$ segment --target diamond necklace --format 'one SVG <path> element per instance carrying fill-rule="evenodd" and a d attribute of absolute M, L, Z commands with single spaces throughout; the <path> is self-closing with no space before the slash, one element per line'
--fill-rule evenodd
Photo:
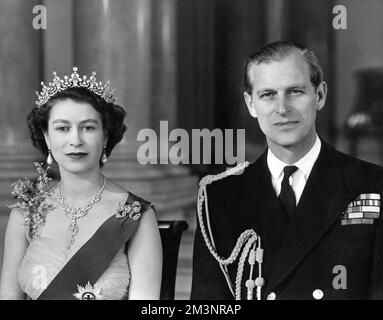
<path fill-rule="evenodd" d="M 79 229 L 78 225 L 77 220 L 85 216 L 88 212 L 93 206 L 96 202 L 100 201 L 102 193 L 105 187 L 107 179 L 103 175 L 103 183 L 101 187 L 91 200 L 87 202 L 84 206 L 77 208 L 72 207 L 67 204 L 64 198 L 61 193 L 59 183 L 58 186 L 58 195 L 57 200 L 58 202 L 64 210 L 66 217 L 72 220 L 69 226 L 68 230 L 69 236 L 66 242 L 67 249 L 70 249 L 74 243 L 75 237 L 78 233 Z"/>

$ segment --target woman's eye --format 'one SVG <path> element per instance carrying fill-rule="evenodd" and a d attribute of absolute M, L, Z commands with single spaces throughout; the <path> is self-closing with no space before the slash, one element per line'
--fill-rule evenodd
<path fill-rule="evenodd" d="M 96 128 L 93 126 L 84 126 L 83 129 L 85 131 L 94 131 Z"/>
<path fill-rule="evenodd" d="M 69 130 L 69 127 L 57 127 L 56 129 L 57 131 L 66 132 Z"/>

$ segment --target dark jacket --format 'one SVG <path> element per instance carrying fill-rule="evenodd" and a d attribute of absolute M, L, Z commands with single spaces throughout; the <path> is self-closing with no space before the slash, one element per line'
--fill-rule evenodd
<path fill-rule="evenodd" d="M 262 155 L 240 175 L 233 175 L 208 185 L 207 189 L 209 209 L 213 235 L 218 253 L 223 257 L 228 257 L 235 245 L 237 238 L 245 229 L 254 229 L 260 236 L 264 250 L 263 275 L 265 279 L 262 295 L 263 300 L 271 293 L 278 299 L 313 299 L 313 292 L 319 289 L 323 294 L 323 299 L 365 299 L 376 298 L 383 299 L 383 226 L 382 217 L 374 219 L 372 224 L 359 223 L 342 225 L 343 213 L 351 202 L 361 194 L 383 193 L 383 168 L 368 163 L 343 154 L 322 141 L 322 147 L 318 158 L 314 165 L 299 202 L 293 219 L 289 220 L 282 207 L 271 184 L 271 178 L 266 159 L 267 151 Z M 198 225 L 195 237 L 193 259 L 192 299 L 233 299 L 218 263 L 207 249 Z M 345 266 L 347 288 L 337 288 L 333 283 L 340 270 L 335 266 Z M 244 271 L 242 285 L 242 297 L 246 298 L 245 282 L 249 274 L 248 266 Z M 238 262 L 228 268 L 231 279 L 234 284 Z"/>

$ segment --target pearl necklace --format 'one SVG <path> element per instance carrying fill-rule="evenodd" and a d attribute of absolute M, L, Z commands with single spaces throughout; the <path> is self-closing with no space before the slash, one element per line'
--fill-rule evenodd
<path fill-rule="evenodd" d="M 58 186 L 58 195 L 57 200 L 58 202 L 64 210 L 66 217 L 72 220 L 69 226 L 68 230 L 69 236 L 66 242 L 67 249 L 70 249 L 74 243 L 75 237 L 79 231 L 77 220 L 85 216 L 93 206 L 96 202 L 100 201 L 102 193 L 105 187 L 107 179 L 103 175 L 103 183 L 99 191 L 95 194 L 91 200 L 87 202 L 84 206 L 77 208 L 72 207 L 67 204 L 64 198 L 61 193 L 59 183 Z"/>

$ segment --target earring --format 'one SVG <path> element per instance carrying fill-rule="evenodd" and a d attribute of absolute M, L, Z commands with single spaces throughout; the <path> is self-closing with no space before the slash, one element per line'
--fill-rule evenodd
<path fill-rule="evenodd" d="M 104 164 L 106 164 L 108 160 L 106 153 L 106 146 L 104 146 L 102 155 L 101 162 Z"/>
<path fill-rule="evenodd" d="M 50 148 L 49 150 L 48 148 L 48 156 L 46 161 L 49 166 L 51 166 L 53 163 L 53 158 L 51 152 Z"/>

